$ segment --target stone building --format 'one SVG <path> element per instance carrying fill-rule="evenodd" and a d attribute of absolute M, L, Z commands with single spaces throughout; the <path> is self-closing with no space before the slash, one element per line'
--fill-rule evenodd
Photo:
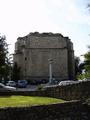
<path fill-rule="evenodd" d="M 57 33 L 56 34 L 50 33 L 43 33 L 33 32 L 35 33 L 31 33 L 24 37 L 19 37 L 16 42 L 15 45 L 14 62 L 17 62 L 17 64 L 21 69 L 20 68 L 20 73 L 21 79 L 30 79 L 34 80 L 41 79 L 48 79 L 49 77 L 49 61 L 51 58 L 52 62 L 52 76 L 56 79 L 61 79 L 59 80 L 66 79 L 74 79 L 75 75 L 74 74 L 74 54 L 73 45 L 69 38 L 67 37 L 63 37 L 61 34 Z"/>

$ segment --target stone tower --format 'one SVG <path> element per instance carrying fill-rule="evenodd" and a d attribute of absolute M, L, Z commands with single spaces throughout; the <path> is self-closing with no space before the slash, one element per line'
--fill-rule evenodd
<path fill-rule="evenodd" d="M 67 37 L 63 37 L 61 34 L 57 33 L 56 34 L 50 33 L 43 33 L 33 32 L 35 33 L 31 33 L 24 37 L 19 37 L 16 42 L 15 45 L 14 62 L 17 62 L 18 66 L 21 68 L 20 73 L 21 79 L 33 79 L 37 80 L 44 79 L 48 79 L 49 77 L 49 59 L 52 59 L 52 76 L 56 79 L 61 79 L 59 80 L 68 79 L 74 79 L 75 75 L 74 77 L 74 54 L 73 45 L 69 38 Z"/>

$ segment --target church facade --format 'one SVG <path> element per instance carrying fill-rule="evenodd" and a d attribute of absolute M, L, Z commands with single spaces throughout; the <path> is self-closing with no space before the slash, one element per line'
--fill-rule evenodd
<path fill-rule="evenodd" d="M 50 59 L 52 62 L 52 74 L 53 78 L 61 80 L 70 79 L 74 79 L 75 75 L 74 64 L 74 55 L 73 44 L 69 38 L 62 35 L 58 33 L 54 34 L 55 33 L 43 33 L 33 32 L 35 33 L 31 33 L 24 37 L 19 37 L 16 42 L 15 45 L 14 62 L 18 63 L 17 64 L 20 68 L 20 75 L 21 79 L 37 79 L 35 80 L 42 79 L 49 79 L 50 73 L 49 74 Z"/>

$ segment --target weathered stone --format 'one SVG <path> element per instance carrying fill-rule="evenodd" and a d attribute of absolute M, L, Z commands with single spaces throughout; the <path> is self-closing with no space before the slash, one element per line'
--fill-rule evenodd
<path fill-rule="evenodd" d="M 49 77 L 49 59 L 53 59 L 52 66 L 53 77 L 57 79 L 74 79 L 74 56 L 73 45 L 69 38 L 68 37 L 64 37 L 60 34 L 47 33 L 43 33 L 41 34 L 37 32 L 34 33 L 31 33 L 28 35 L 24 37 L 20 37 L 18 38 L 16 44 L 15 42 L 15 47 L 14 62 L 17 62 L 18 66 L 21 67 L 21 79 L 48 79 Z"/>
<path fill-rule="evenodd" d="M 84 105 L 77 101 L 72 101 L 74 102 L 61 103 L 46 105 L 42 105 L 38 106 L 40 105 L 29 107 L 30 106 L 22 107 L 0 108 L 0 120 L 90 120 L 90 106 Z M 7 113 L 7 117 L 6 115 Z"/>

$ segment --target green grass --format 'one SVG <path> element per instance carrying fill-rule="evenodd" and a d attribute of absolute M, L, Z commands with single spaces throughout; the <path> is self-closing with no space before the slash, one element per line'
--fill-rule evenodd
<path fill-rule="evenodd" d="M 38 97 L 34 96 L 36 97 L 28 96 L 7 96 L 3 97 L 4 96 L 0 97 L 0 106 L 1 108 L 6 107 L 12 107 L 27 106 L 41 105 L 45 104 L 58 103 L 64 102 L 64 100 L 54 98 L 44 97 Z"/>

